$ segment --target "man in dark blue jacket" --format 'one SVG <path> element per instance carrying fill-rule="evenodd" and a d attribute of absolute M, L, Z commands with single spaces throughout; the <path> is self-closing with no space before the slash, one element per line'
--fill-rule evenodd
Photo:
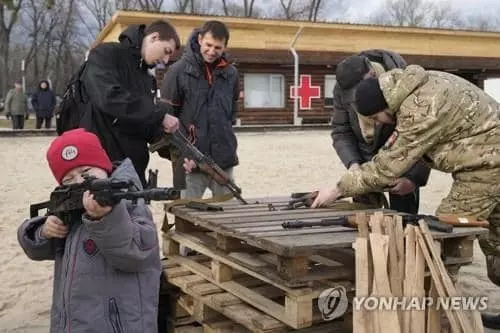
<path fill-rule="evenodd" d="M 224 170 L 232 177 L 233 167 L 238 166 L 237 147 L 237 140 L 232 126 L 235 122 L 239 95 L 239 75 L 237 69 L 229 63 L 225 56 L 224 51 L 229 40 L 229 31 L 223 23 L 218 21 L 207 21 L 201 29 L 195 29 L 188 40 L 184 55 L 169 68 L 165 75 L 161 89 L 161 99 L 171 107 L 171 112 L 180 119 L 180 129 L 201 152 L 209 156 Z M 185 160 L 181 157 L 180 163 L 184 163 L 184 167 L 186 171 L 184 197 L 193 198 L 198 198 L 202 197 L 206 189 L 210 188 L 214 196 L 225 194 L 227 190 L 218 184 L 206 174 L 198 170 L 193 161 Z M 179 174 L 174 174 L 174 178 L 184 176 Z"/>
<path fill-rule="evenodd" d="M 382 146 L 391 140 L 391 135 L 394 131 L 394 125 L 378 124 L 356 112 L 354 100 L 354 92 L 361 81 L 369 77 L 377 77 L 382 73 L 394 68 L 406 68 L 406 62 L 399 54 L 386 50 L 373 49 L 364 51 L 357 55 L 350 56 L 337 65 L 336 76 L 337 83 L 334 88 L 334 108 L 332 120 L 333 129 L 332 134 L 333 145 L 339 157 L 347 169 L 357 168 L 362 164 L 371 160 Z M 405 213 L 416 214 L 419 208 L 419 187 L 426 185 L 431 169 L 422 161 L 418 161 L 404 176 L 400 178 L 388 189 L 391 209 Z M 383 198 L 381 193 L 371 193 L 353 198 L 357 202 L 369 204 L 381 205 Z"/>
<path fill-rule="evenodd" d="M 45 128 L 50 130 L 53 114 L 54 108 L 56 105 L 56 98 L 54 92 L 50 88 L 49 82 L 45 80 L 40 81 L 38 91 L 33 94 L 32 99 L 32 105 L 35 111 L 36 117 L 36 128 L 40 129 L 44 121 L 45 123 Z"/>

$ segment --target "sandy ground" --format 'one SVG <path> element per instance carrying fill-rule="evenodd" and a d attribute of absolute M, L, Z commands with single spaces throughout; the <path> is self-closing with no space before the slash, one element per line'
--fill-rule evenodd
<path fill-rule="evenodd" d="M 0 160 L 2 165 L 0 177 L 0 234 L 2 238 L 0 245 L 0 332 L 48 332 L 52 285 L 52 262 L 35 262 L 28 259 L 18 244 L 16 233 L 19 225 L 29 214 L 29 204 L 45 200 L 55 184 L 44 159 L 44 154 L 51 137 L 21 138 L 0 138 Z M 307 131 L 303 132 L 238 133 L 241 165 L 236 169 L 235 176 L 238 184 L 243 190 L 246 198 L 252 197 L 278 195 L 287 195 L 293 191 L 307 191 L 328 184 L 334 184 L 345 170 L 331 146 L 331 140 L 327 131 Z M 464 292 L 476 295 L 488 295 L 490 300 L 490 310 L 500 311 L 500 289 L 491 284 L 485 275 L 484 257 L 476 245 L 474 264 L 462 268 L 459 280 Z M 421 212 L 432 213 L 450 188 L 451 176 L 433 171 L 428 186 L 421 191 Z M 150 167 L 159 169 L 159 186 L 168 186 L 171 182 L 171 171 L 169 162 L 161 159 L 155 154 L 152 158 Z M 152 208 L 159 221 L 162 215 L 162 204 L 153 202 Z"/>

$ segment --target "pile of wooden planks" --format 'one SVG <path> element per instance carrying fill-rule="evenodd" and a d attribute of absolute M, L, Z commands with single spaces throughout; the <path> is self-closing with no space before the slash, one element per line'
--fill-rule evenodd
<path fill-rule="evenodd" d="M 380 333 L 384 332 L 399 333 L 427 333 L 450 332 L 454 333 L 483 332 L 480 316 L 477 311 L 466 311 L 444 306 L 438 306 L 439 302 L 458 295 L 441 257 L 441 243 L 433 239 L 425 222 L 421 220 L 418 225 L 409 225 L 403 230 L 401 217 L 386 216 L 382 213 L 376 213 L 370 216 L 358 214 L 357 219 L 359 232 L 354 243 L 356 272 L 356 304 L 353 308 L 353 333 Z M 378 300 L 378 307 L 373 303 L 368 307 L 367 299 Z M 381 305 L 382 300 L 386 300 L 385 305 Z"/>

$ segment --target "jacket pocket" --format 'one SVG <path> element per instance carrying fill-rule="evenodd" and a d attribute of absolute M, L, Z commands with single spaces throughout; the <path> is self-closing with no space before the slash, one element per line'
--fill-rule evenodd
<path fill-rule="evenodd" d="M 121 321 L 118 307 L 115 299 L 114 298 L 110 298 L 109 303 L 109 318 L 111 325 L 113 329 L 113 333 L 124 333 L 124 332 Z"/>

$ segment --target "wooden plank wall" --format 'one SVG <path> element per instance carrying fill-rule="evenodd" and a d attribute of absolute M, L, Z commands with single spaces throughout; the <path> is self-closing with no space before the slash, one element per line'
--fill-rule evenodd
<path fill-rule="evenodd" d="M 239 104 L 239 116 L 242 125 L 250 125 L 289 124 L 293 124 L 293 109 L 294 103 L 290 96 L 290 86 L 294 84 L 294 71 L 293 66 L 286 66 L 263 64 L 238 64 L 238 68 L 240 73 L 240 87 L 244 92 L 244 73 L 258 73 L 283 74 L 285 78 L 284 95 L 284 108 L 244 108 L 244 99 L 240 99 Z M 312 75 L 312 86 L 320 86 L 321 98 L 312 100 L 312 110 L 299 110 L 299 117 L 303 118 L 303 124 L 329 123 L 332 110 L 331 108 L 325 108 L 324 91 L 325 74 L 334 74 L 334 68 L 328 68 L 327 66 L 311 65 L 300 65 L 300 74 L 308 74 Z M 156 70 L 156 77 L 158 84 L 158 88 L 160 88 L 165 70 Z"/>

